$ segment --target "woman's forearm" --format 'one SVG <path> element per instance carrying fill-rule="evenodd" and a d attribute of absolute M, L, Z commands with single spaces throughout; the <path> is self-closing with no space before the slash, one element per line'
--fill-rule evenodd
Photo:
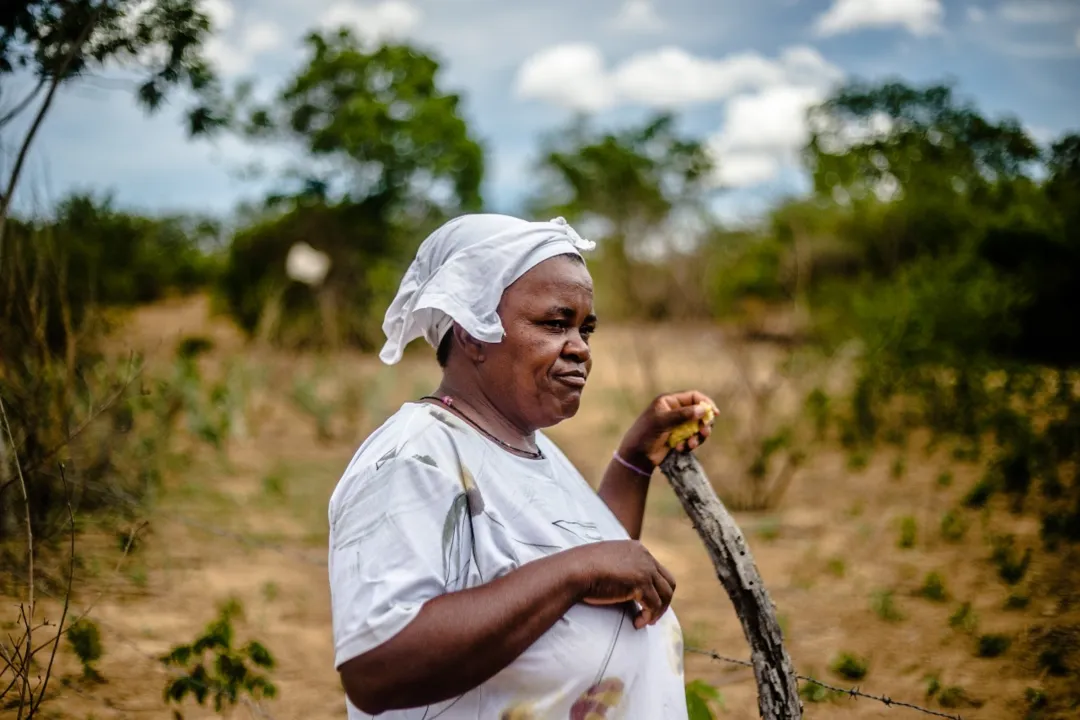
<path fill-rule="evenodd" d="M 524 565 L 502 577 L 478 587 L 439 596 L 427 602 L 413 621 L 387 642 L 343 664 L 340 671 L 345 690 L 354 705 L 374 716 L 387 710 L 430 705 L 450 699 L 473 689 L 506 667 L 543 634 L 579 600 L 584 582 L 574 566 L 573 551 L 565 551 Z"/>
<path fill-rule="evenodd" d="M 606 469 L 597 493 L 620 522 L 630 537 L 635 540 L 640 539 L 650 479 L 627 468 L 613 458 Z M 620 451 L 620 455 L 624 460 L 645 471 L 653 466 L 647 458 L 639 457 L 625 451 Z"/>

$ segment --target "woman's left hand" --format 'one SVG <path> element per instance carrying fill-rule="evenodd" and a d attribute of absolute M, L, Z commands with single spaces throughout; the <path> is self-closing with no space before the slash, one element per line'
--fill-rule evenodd
<path fill-rule="evenodd" d="M 651 467 L 658 466 L 672 449 L 667 446 L 668 437 L 673 429 L 684 422 L 703 419 L 704 409 L 699 407 L 699 403 L 707 403 L 716 409 L 716 404 L 708 397 L 697 390 L 659 395 L 637 419 L 624 437 L 619 453 L 630 462 L 647 460 Z M 701 445 L 710 435 L 711 426 L 701 422 L 699 432 L 681 443 L 674 449 L 680 451 L 693 450 Z"/>

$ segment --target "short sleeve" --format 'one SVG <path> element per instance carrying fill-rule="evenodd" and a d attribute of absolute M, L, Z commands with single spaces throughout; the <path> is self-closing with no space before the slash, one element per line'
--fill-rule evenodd
<path fill-rule="evenodd" d="M 329 572 L 335 651 L 335 667 L 389 640 L 413 620 L 427 600 L 464 586 L 470 567 L 472 537 L 466 490 L 458 479 L 439 468 L 430 456 L 392 458 L 361 469 L 343 479 L 345 486 L 331 507 Z"/>

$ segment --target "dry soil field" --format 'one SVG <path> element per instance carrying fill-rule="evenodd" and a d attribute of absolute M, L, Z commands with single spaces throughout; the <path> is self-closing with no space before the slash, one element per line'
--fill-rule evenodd
<path fill-rule="evenodd" d="M 258 638 L 276 655 L 279 696 L 264 707 L 276 719 L 344 718 L 343 696 L 333 669 L 325 559 L 326 501 L 349 457 L 369 429 L 401 402 L 433 388 L 437 367 L 423 352 L 395 368 L 382 368 L 374 357 L 345 353 L 320 356 L 292 355 L 247 347 L 226 324 L 209 318 L 202 300 L 165 304 L 140 311 L 122 340 L 147 353 L 151 363 L 168 363 L 178 339 L 195 333 L 216 342 L 205 362 L 208 375 L 238 362 L 251 389 L 242 422 L 225 455 L 193 445 L 185 465 L 166 475 L 164 492 L 146 513 L 136 549 L 123 558 L 114 539 L 88 535 L 79 543 L 84 560 L 74 609 L 86 608 L 101 627 L 105 652 L 99 667 L 105 683 L 57 682 L 48 715 L 85 719 L 170 717 L 160 697 L 169 674 L 154 658 L 176 643 L 189 641 L 213 618 L 217 603 L 234 596 L 245 608 L 237 639 Z M 986 720 L 1023 717 L 1017 702 L 1034 682 L 1010 653 L 994 659 L 976 658 L 974 636 L 948 623 L 962 602 L 971 602 L 981 632 L 1017 632 L 1041 610 L 1038 598 L 1023 612 L 1003 610 L 1008 593 L 989 568 L 980 529 L 977 513 L 964 540 L 948 544 L 940 536 L 941 517 L 970 483 L 975 468 L 954 467 L 951 485 L 940 480 L 946 461 L 912 447 L 900 467 L 896 452 L 881 452 L 854 470 L 834 443 L 805 444 L 806 459 L 776 508 L 737 514 L 780 616 L 798 670 L 849 687 L 829 666 L 844 651 L 866 658 L 869 672 L 857 683 L 863 690 L 941 709 L 927 694 L 930 675 L 974 701 L 948 711 Z M 765 431 L 798 407 L 801 397 L 784 382 L 763 403 L 765 414 L 752 416 L 747 385 L 768 383 L 782 351 L 768 347 L 739 347 L 713 327 L 649 329 L 602 328 L 595 339 L 596 363 L 579 416 L 550 431 L 589 480 L 597 480 L 619 435 L 648 396 L 638 346 L 655 353 L 656 380 L 663 390 L 695 386 L 722 399 L 727 422 L 699 454 L 716 483 L 729 488 L 741 483 L 740 437 L 756 421 Z M 739 624 L 701 545 L 673 495 L 656 474 L 643 541 L 680 580 L 673 606 L 684 626 L 687 645 L 745 658 L 747 652 Z M 722 691 L 728 717 L 756 718 L 754 678 L 746 669 L 688 654 L 687 677 L 707 679 Z M 806 704 L 807 718 L 916 718 L 924 715 L 866 700 L 834 699 Z M 343 406 L 330 415 L 329 438 L 318 436 L 316 420 L 289 396 L 301 379 L 318 388 L 319 397 Z M 801 384 L 842 382 L 843 361 L 835 358 L 828 366 L 798 366 L 785 373 Z M 936 603 L 915 594 L 930 570 L 944 577 L 948 600 Z M 914 547 L 898 548 L 904 516 L 915 519 Z M 58 658 L 59 675 L 76 677 L 78 665 L 64 647 Z M 212 717 L 212 712 L 187 704 L 187 718 Z M 56 618 L 56 604 L 46 599 L 47 616 Z M 253 711 L 240 706 L 236 717 Z"/>

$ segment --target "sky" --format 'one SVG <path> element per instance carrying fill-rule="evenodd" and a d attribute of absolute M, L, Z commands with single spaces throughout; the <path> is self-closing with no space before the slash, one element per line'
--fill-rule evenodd
<path fill-rule="evenodd" d="M 311 29 L 346 24 L 369 42 L 407 41 L 431 53 L 442 62 L 441 86 L 462 95 L 464 115 L 488 153 L 484 195 L 489 210 L 514 212 L 535 185 L 533 169 L 541 135 L 555 131 L 577 113 L 588 112 L 603 126 L 615 127 L 639 121 L 658 109 L 676 111 L 681 131 L 703 139 L 716 156 L 717 211 L 723 218 L 747 217 L 808 185 L 795 153 L 807 138 L 804 111 L 843 81 L 898 79 L 912 83 L 953 82 L 959 94 L 991 117 L 1016 116 L 1041 143 L 1080 128 L 1080 2 L 1074 0 L 416 0 L 202 0 L 218 28 L 206 51 L 224 78 L 255 77 L 260 93 L 270 94 L 303 62 L 302 36 Z M 16 206 L 20 212 L 42 212 L 71 190 L 111 192 L 117 205 L 145 212 L 191 211 L 227 214 L 241 202 L 260 198 L 268 181 L 250 173 L 253 166 L 272 167 L 282 156 L 272 148 L 249 146 L 232 137 L 194 141 L 186 139 L 178 101 L 151 117 L 134 105 L 130 83 L 106 70 L 61 91 L 34 144 Z M 0 140 L 6 169 L 22 127 L 13 125 Z M 17 80 L 0 89 L 0 111 L 11 104 L 20 89 Z"/>

